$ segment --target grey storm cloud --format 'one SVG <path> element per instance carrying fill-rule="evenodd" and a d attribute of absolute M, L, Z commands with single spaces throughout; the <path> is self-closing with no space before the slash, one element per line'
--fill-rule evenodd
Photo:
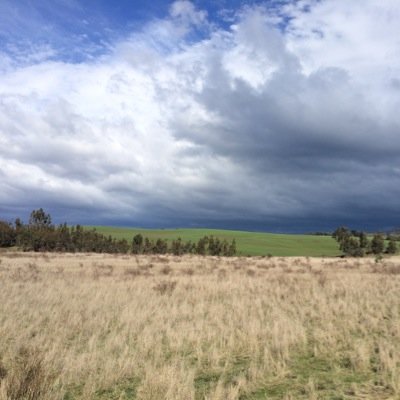
<path fill-rule="evenodd" d="M 279 13 L 260 7 L 247 7 L 239 10 L 230 28 L 220 28 L 209 22 L 205 13 L 186 1 L 175 2 L 168 18 L 153 21 L 141 31 L 115 43 L 112 52 L 94 61 L 77 64 L 45 60 L 29 65 L 1 68 L 7 71 L 0 80 L 0 208 L 6 218 L 40 206 L 46 207 L 59 218 L 73 221 L 151 226 L 222 226 L 235 228 L 298 231 L 331 228 L 340 223 L 348 223 L 367 228 L 386 228 L 399 226 L 400 162 L 400 97 L 397 83 L 400 79 L 399 44 L 386 35 L 400 34 L 396 20 L 400 7 L 390 0 L 387 5 L 392 14 L 376 13 L 376 1 L 353 2 L 325 0 L 321 2 L 306 1 L 307 12 L 288 1 Z M 186 40 L 192 26 L 197 30 L 203 26 L 207 36 L 194 42 Z M 284 29 L 276 27 L 283 14 L 291 20 Z M 350 26 L 347 17 L 355 14 Z"/>

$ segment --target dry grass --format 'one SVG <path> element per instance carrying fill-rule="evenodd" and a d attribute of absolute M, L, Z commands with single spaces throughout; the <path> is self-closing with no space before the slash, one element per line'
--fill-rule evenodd
<path fill-rule="evenodd" d="M 0 258 L 0 400 L 25 399 L 149 399 L 189 400 L 206 399 L 400 399 L 400 259 L 369 260 L 257 258 L 152 257 L 92 255 L 17 254 L 2 252 Z"/>

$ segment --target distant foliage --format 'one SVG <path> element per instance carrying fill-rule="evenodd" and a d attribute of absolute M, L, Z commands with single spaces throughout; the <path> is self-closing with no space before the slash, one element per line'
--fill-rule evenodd
<path fill-rule="evenodd" d="M 383 234 L 378 233 L 373 235 L 371 242 L 366 233 L 361 231 L 351 230 L 343 226 L 338 228 L 333 232 L 332 236 L 339 244 L 339 248 L 346 256 L 357 257 L 361 257 L 367 254 L 381 255 L 385 252 L 388 254 L 394 254 L 397 252 L 396 237 L 390 234 L 386 237 L 389 241 L 389 242 L 385 250 L 385 238 Z"/>
<path fill-rule="evenodd" d="M 342 226 L 333 231 L 332 237 L 339 243 L 339 247 L 342 252 L 347 256 L 357 257 L 365 255 L 364 241 L 364 237 L 361 232 L 359 235 L 355 230 L 350 231 L 347 227 Z M 363 246 L 361 245 L 363 241 Z"/>
<path fill-rule="evenodd" d="M 234 256 L 236 253 L 236 241 L 229 242 L 225 240 L 221 240 L 212 236 L 200 238 L 197 243 L 189 241 L 185 242 L 180 238 L 173 240 L 169 243 L 166 239 L 160 239 L 152 240 L 148 238 L 143 238 L 142 234 L 138 234 L 133 237 L 131 252 L 134 254 L 171 254 L 179 256 L 185 254 L 213 255 L 214 256 Z"/>
<path fill-rule="evenodd" d="M 15 245 L 16 241 L 16 233 L 14 227 L 10 224 L 6 222 L 2 221 L 0 221 L 0 247 L 10 247 Z"/>
<path fill-rule="evenodd" d="M 149 254 L 173 254 L 179 256 L 185 254 L 194 254 L 220 256 L 232 256 L 236 254 L 236 241 L 228 242 L 212 236 L 202 238 L 196 243 L 189 241 L 183 241 L 179 238 L 170 242 L 161 238 L 153 240 L 138 234 L 134 236 L 131 244 L 125 239 L 117 239 L 98 233 L 95 229 L 89 230 L 79 225 L 69 227 L 66 223 L 55 226 L 52 222 L 51 216 L 41 208 L 31 212 L 28 224 L 24 224 L 18 217 L 14 224 L 0 221 L 0 247 L 8 247 L 17 246 L 24 251 L 73 252 L 118 253 Z"/>
<path fill-rule="evenodd" d="M 375 234 L 371 242 L 371 252 L 376 255 L 381 254 L 384 252 L 385 242 L 384 244 L 384 239 L 383 235 L 379 234 Z"/>
<path fill-rule="evenodd" d="M 386 249 L 386 253 L 389 254 L 395 254 L 397 251 L 397 245 L 395 240 L 394 239 L 390 239 L 388 245 Z"/>

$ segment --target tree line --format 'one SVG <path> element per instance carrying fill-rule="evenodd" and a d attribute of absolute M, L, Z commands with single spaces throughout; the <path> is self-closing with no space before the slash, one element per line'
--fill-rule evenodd
<path fill-rule="evenodd" d="M 176 255 L 193 254 L 219 256 L 234 256 L 236 253 L 236 243 L 235 238 L 230 242 L 209 236 L 201 237 L 197 242 L 188 241 L 184 241 L 180 238 L 173 240 L 169 243 L 166 239 L 160 239 L 152 240 L 139 234 L 138 234 L 133 237 L 132 246 L 132 254 L 168 254 L 168 253 Z"/>
<path fill-rule="evenodd" d="M 169 254 L 179 255 L 190 254 L 221 256 L 234 256 L 236 252 L 236 243 L 234 239 L 230 242 L 217 238 L 205 236 L 196 242 L 184 241 L 180 238 L 170 241 L 163 239 L 150 239 L 140 234 L 135 235 L 131 243 L 124 239 L 118 239 L 100 233 L 93 229 L 84 229 L 81 225 L 69 226 L 65 223 L 57 226 L 53 224 L 51 216 L 41 208 L 31 212 L 29 221 L 26 225 L 18 218 L 12 223 L 0 220 L 0 247 L 11 247 L 16 246 L 24 251 L 49 252 L 93 252 L 97 253 Z"/>
<path fill-rule="evenodd" d="M 383 234 L 379 233 L 374 234 L 370 240 L 368 236 L 365 232 L 355 230 L 351 230 L 346 227 L 339 227 L 333 232 L 332 236 L 339 244 L 339 248 L 345 255 L 355 257 L 362 257 L 369 254 L 380 255 L 385 253 L 388 254 L 395 254 L 397 251 L 397 246 L 396 242 L 398 238 L 390 235 L 386 236 L 387 245 L 385 242 L 385 237 Z"/>

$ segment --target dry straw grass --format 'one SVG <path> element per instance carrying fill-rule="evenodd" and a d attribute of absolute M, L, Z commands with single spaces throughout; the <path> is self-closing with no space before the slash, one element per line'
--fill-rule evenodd
<path fill-rule="evenodd" d="M 146 257 L 128 256 L 30 254 L 0 253 L 0 400 L 39 399 L 145 399 L 149 400 L 248 399 L 400 399 L 400 259 L 394 258 L 377 263 L 373 260 L 254 258 Z"/>

